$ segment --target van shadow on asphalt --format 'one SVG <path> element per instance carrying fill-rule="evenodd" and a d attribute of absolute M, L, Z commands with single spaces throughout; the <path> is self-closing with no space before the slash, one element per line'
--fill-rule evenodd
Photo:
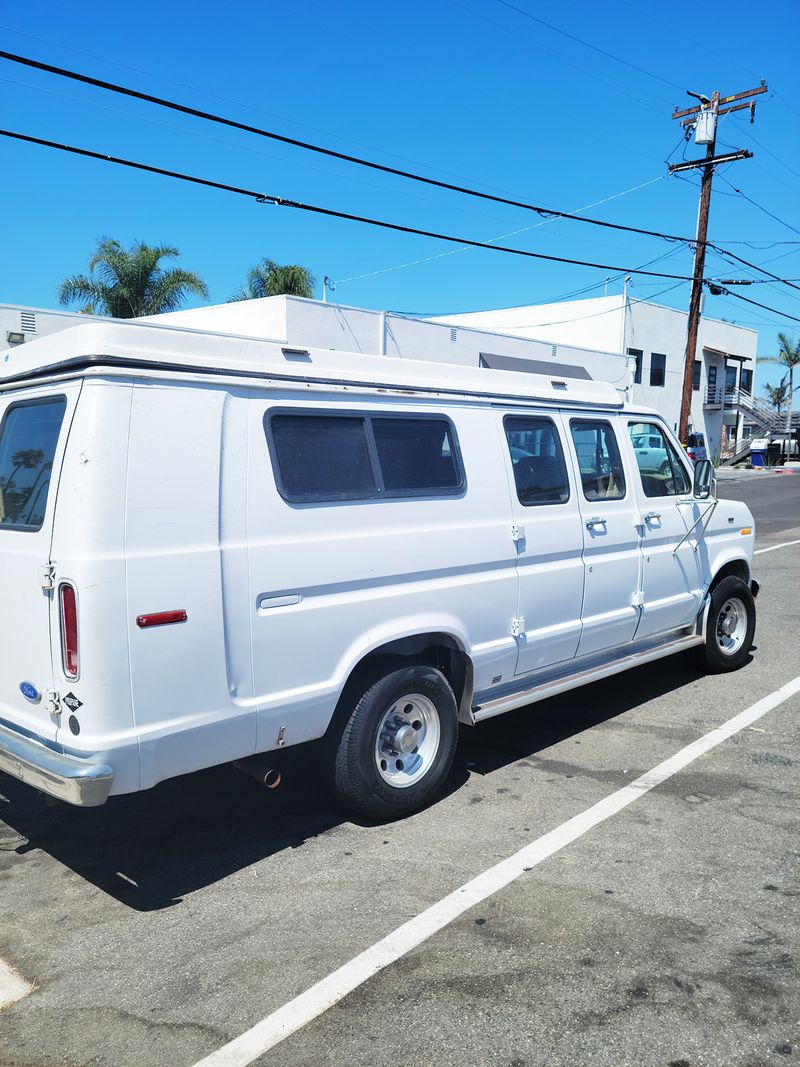
<path fill-rule="evenodd" d="M 1 807 L 2 821 L 25 840 L 11 850 L 19 856 L 38 848 L 122 903 L 138 911 L 158 910 L 179 904 L 184 896 L 287 849 L 296 847 L 346 821 L 369 826 L 337 806 L 322 785 L 315 746 L 306 744 L 280 753 L 274 764 L 282 771 L 284 785 L 272 791 L 228 765 L 167 781 L 146 792 L 112 798 L 104 807 L 86 810 L 47 801 L 41 794 L 0 773 L 0 792 L 9 802 Z M 696 681 L 700 675 L 686 656 L 675 656 L 490 720 L 475 728 L 463 728 L 453 767 L 439 801 L 460 789 L 471 774 L 488 775 L 520 759 L 535 759 L 536 754 L 630 709 Z"/>

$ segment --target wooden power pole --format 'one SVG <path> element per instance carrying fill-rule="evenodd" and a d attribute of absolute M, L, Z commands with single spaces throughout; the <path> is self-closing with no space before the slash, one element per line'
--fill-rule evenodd
<path fill-rule="evenodd" d="M 751 157 L 752 153 L 746 150 L 735 151 L 719 156 L 715 156 L 717 123 L 720 115 L 748 108 L 753 122 L 756 102 L 739 102 L 768 91 L 764 82 L 760 87 L 722 98 L 716 90 L 710 99 L 693 93 L 701 101 L 698 106 L 673 112 L 672 119 L 681 119 L 681 126 L 696 128 L 696 142 L 706 146 L 706 157 L 669 166 L 670 173 L 699 168 L 703 169 L 698 213 L 692 286 L 690 298 L 680 417 L 678 435 L 683 446 L 687 444 L 693 384 L 693 378 L 699 328 L 713 174 L 715 165 Z"/>

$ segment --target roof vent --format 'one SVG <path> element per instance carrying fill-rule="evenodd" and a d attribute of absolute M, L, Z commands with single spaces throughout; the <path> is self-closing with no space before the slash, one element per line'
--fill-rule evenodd
<path fill-rule="evenodd" d="M 551 380 L 551 386 L 555 389 L 565 391 L 569 388 L 566 382 L 562 381 Z"/>
<path fill-rule="evenodd" d="M 450 333 L 450 343 L 456 343 L 457 337 L 457 331 L 455 328 L 451 328 Z"/>
<path fill-rule="evenodd" d="M 23 311 L 20 313 L 21 331 L 28 333 L 36 333 L 36 317 L 34 312 L 30 311 Z"/>
<path fill-rule="evenodd" d="M 287 361 L 302 362 L 312 362 L 311 356 L 308 350 L 284 347 L 281 350 L 284 357 Z"/>

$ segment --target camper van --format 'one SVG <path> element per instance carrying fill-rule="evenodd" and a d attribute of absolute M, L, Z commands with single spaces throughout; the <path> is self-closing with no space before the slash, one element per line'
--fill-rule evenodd
<path fill-rule="evenodd" d="M 437 795 L 453 759 L 459 729 L 540 700 L 675 653 L 694 652 L 711 671 L 733 671 L 748 661 L 754 633 L 753 517 L 741 502 L 717 500 L 711 464 L 692 464 L 659 414 L 628 402 L 611 384 L 550 373 L 529 373 L 292 347 L 257 339 L 163 326 L 109 322 L 79 325 L 0 354 L 0 770 L 72 805 L 96 805 L 189 772 L 307 742 L 338 799 L 362 815 L 386 820 L 416 810 Z"/>

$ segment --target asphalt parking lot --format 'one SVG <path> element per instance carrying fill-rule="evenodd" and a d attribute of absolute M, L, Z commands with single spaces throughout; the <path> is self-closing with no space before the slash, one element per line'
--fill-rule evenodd
<path fill-rule="evenodd" d="M 732 676 L 703 676 L 683 656 L 667 659 L 465 730 L 444 796 L 430 809 L 390 826 L 356 821 L 333 806 L 320 785 L 309 751 L 285 752 L 283 786 L 272 793 L 228 766 L 185 778 L 91 811 L 50 804 L 26 787 L 0 774 L 0 954 L 34 989 L 0 1014 L 0 1065 L 9 1066 L 193 1067 L 474 877 L 578 816 L 799 675 L 800 542 L 800 500 L 800 474 L 723 475 L 719 494 L 750 501 L 757 520 L 758 629 L 752 662 Z M 796 693 L 634 801 L 483 899 L 263 1054 L 244 1059 L 234 1047 L 214 1062 L 304 1067 L 317 1064 L 406 1065 L 749 1067 L 800 1062 L 800 696 Z"/>

